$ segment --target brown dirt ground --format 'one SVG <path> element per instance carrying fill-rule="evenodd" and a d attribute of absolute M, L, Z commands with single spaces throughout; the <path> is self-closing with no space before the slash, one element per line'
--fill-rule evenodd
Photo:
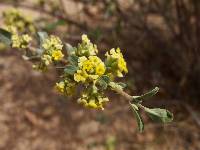
<path fill-rule="evenodd" d="M 54 81 L 55 83 L 56 73 L 52 70 L 48 73 L 43 74 L 32 70 L 31 63 L 23 61 L 18 52 L 12 51 L 5 51 L 0 53 L 0 136 L 0 149 L 5 150 L 89 150 L 105 150 L 103 149 L 112 150 L 112 147 L 117 150 L 130 150 L 134 149 L 138 150 L 142 149 L 151 150 L 159 149 L 168 150 L 195 150 L 200 149 L 200 132 L 192 117 L 186 113 L 184 114 L 180 112 L 185 110 L 176 107 L 175 120 L 171 125 L 163 126 L 159 124 L 151 124 L 144 114 L 144 119 L 146 123 L 146 128 L 144 133 L 138 133 L 133 115 L 127 107 L 126 102 L 121 98 L 116 95 L 111 95 L 111 102 L 109 103 L 104 111 L 99 111 L 87 110 L 76 104 L 75 99 L 59 96 L 53 89 Z"/>

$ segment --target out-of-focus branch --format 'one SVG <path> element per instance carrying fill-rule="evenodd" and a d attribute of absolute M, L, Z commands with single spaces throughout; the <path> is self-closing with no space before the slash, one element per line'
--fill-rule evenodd
<path fill-rule="evenodd" d="M 193 0 L 193 4 L 195 17 L 195 21 L 196 35 L 196 46 L 197 44 L 196 49 L 196 54 L 199 55 L 200 44 L 199 40 L 200 42 L 200 1 L 198 0 Z"/>
<path fill-rule="evenodd" d="M 88 29 L 86 24 L 77 22 L 71 19 L 65 15 L 58 14 L 58 13 L 51 12 L 45 9 L 40 7 L 32 6 L 20 3 L 16 4 L 14 4 L 7 2 L 1 2 L 0 5 L 8 5 L 15 6 L 28 9 L 35 11 L 41 11 L 41 12 L 46 14 L 55 18 L 61 19 L 65 21 L 69 24 L 74 25 L 82 30 L 83 30 L 87 31 Z"/>

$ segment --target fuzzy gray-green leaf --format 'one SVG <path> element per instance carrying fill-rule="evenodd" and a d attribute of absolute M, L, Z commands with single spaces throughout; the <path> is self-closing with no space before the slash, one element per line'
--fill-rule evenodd
<path fill-rule="evenodd" d="M 133 96 L 134 101 L 138 102 L 142 102 L 141 101 L 153 96 L 160 90 L 158 89 L 160 88 L 156 87 L 154 89 L 140 96 Z"/>
<path fill-rule="evenodd" d="M 65 73 L 71 75 L 72 75 L 76 72 L 78 68 L 77 67 L 72 65 L 70 65 L 66 66 L 66 68 L 64 70 Z"/>
<path fill-rule="evenodd" d="M 104 89 L 106 89 L 110 81 L 110 78 L 108 76 L 105 75 L 101 76 L 98 80 L 98 84 Z"/>
<path fill-rule="evenodd" d="M 48 34 L 45 32 L 39 32 L 37 33 L 39 38 L 40 47 L 37 52 L 40 54 L 42 54 L 44 50 L 42 47 L 42 45 L 46 38 L 48 38 Z"/>
<path fill-rule="evenodd" d="M 171 122 L 173 119 L 173 114 L 167 110 L 165 109 L 155 108 L 149 109 L 151 108 L 145 108 L 145 110 L 148 114 L 150 118 L 154 121 L 158 122 L 167 123 Z"/>
<path fill-rule="evenodd" d="M 69 60 L 70 64 L 77 66 L 78 65 L 78 61 L 79 57 L 75 55 L 71 55 L 68 57 L 68 62 Z"/>
<path fill-rule="evenodd" d="M 67 51 L 68 55 L 76 54 L 75 53 L 75 49 L 77 49 L 70 44 L 69 43 L 65 43 L 65 48 Z"/>
<path fill-rule="evenodd" d="M 130 104 L 133 112 L 134 112 L 137 122 L 138 126 L 138 129 L 141 133 L 144 129 L 144 124 L 142 119 L 140 115 L 136 109 L 137 108 L 133 105 L 135 104 Z"/>
<path fill-rule="evenodd" d="M 8 46 L 10 46 L 12 42 L 11 39 L 12 34 L 9 32 L 1 28 L 0 29 L 0 41 L 7 45 Z"/>

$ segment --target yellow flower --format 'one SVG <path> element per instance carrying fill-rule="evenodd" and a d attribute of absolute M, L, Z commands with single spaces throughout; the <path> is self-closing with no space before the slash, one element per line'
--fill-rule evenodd
<path fill-rule="evenodd" d="M 79 81 L 84 82 L 85 82 L 87 77 L 87 74 L 85 73 L 81 70 L 77 70 L 77 73 L 74 74 L 74 80 L 77 82 L 81 82 Z"/>
<path fill-rule="evenodd" d="M 62 46 L 63 48 L 62 42 L 58 37 L 51 35 L 51 36 L 45 39 L 42 45 L 42 46 L 44 50 L 43 54 L 42 55 L 42 60 L 41 64 L 43 64 L 42 67 L 43 68 L 47 68 L 47 66 L 51 63 L 53 62 L 51 61 L 58 61 L 63 60 L 61 59 L 65 56 L 64 55 L 62 52 Z"/>
<path fill-rule="evenodd" d="M 98 101 L 99 99 L 99 108 L 102 108 L 100 109 L 104 110 L 103 105 L 110 100 L 106 97 L 99 97 Z"/>
<path fill-rule="evenodd" d="M 93 81 L 97 80 L 99 77 L 99 75 L 88 75 L 88 79 L 89 79 Z"/>
<path fill-rule="evenodd" d="M 72 95 L 74 93 L 75 89 L 75 83 L 71 82 L 73 81 L 69 81 L 66 83 L 65 94 L 68 95 Z"/>
<path fill-rule="evenodd" d="M 79 69 L 77 71 L 74 75 L 74 80 L 78 82 L 85 82 L 94 81 L 104 74 L 105 72 L 105 66 L 104 64 L 99 57 L 95 56 L 89 56 L 89 58 L 88 58 L 84 56 L 83 57 L 79 57 L 78 64 Z"/>
<path fill-rule="evenodd" d="M 98 95 L 91 95 L 91 93 L 87 91 L 84 91 L 82 94 L 81 98 L 79 98 L 77 102 L 88 108 L 99 109 L 100 109 L 104 110 L 103 105 L 104 107 L 105 103 L 109 101 L 109 99 L 98 93 L 96 94 Z"/>
<path fill-rule="evenodd" d="M 15 26 L 11 25 L 7 25 L 3 28 L 9 32 L 11 32 L 13 34 L 17 34 L 17 28 Z"/>
<path fill-rule="evenodd" d="M 89 40 L 87 35 L 85 34 L 83 34 L 82 37 L 82 41 L 88 44 L 90 43 L 90 40 Z"/>
<path fill-rule="evenodd" d="M 56 83 L 56 88 L 60 93 L 64 93 L 64 90 L 65 84 L 62 80 L 62 82 Z"/>
<path fill-rule="evenodd" d="M 105 67 L 104 63 L 99 63 L 96 67 L 96 74 L 100 76 L 104 74 L 105 72 Z"/>
<path fill-rule="evenodd" d="M 27 48 L 29 43 L 32 39 L 28 34 L 25 34 L 21 36 L 21 48 Z"/>
<path fill-rule="evenodd" d="M 45 66 L 48 66 L 52 61 L 52 59 L 50 55 L 44 55 L 41 57 L 43 64 L 44 62 Z"/>
<path fill-rule="evenodd" d="M 52 52 L 52 56 L 55 61 L 61 60 L 64 56 L 62 52 L 60 50 L 56 50 Z"/>
<path fill-rule="evenodd" d="M 107 52 L 106 55 L 107 59 L 106 57 L 106 65 L 109 69 L 109 73 L 108 71 L 109 75 L 110 73 L 114 73 L 112 74 L 115 75 L 119 77 L 123 77 L 123 73 L 122 75 L 123 72 L 126 73 L 128 72 L 126 61 L 124 59 L 120 49 L 118 48 L 115 50 L 114 48 L 110 50 L 110 53 Z"/>
<path fill-rule="evenodd" d="M 61 81 L 57 83 L 56 82 L 56 87 L 57 91 L 66 95 L 72 95 L 74 93 L 75 87 L 75 83 L 72 82 L 67 80 L 63 80 L 65 81 Z"/>
<path fill-rule="evenodd" d="M 15 34 L 13 34 L 11 38 L 12 42 L 12 47 L 15 48 L 27 48 L 29 43 L 32 39 L 29 35 L 25 34 L 20 36 L 21 35 Z"/>
<path fill-rule="evenodd" d="M 42 45 L 43 48 L 45 49 L 46 53 L 57 50 L 62 50 L 63 44 L 62 46 L 62 42 L 59 38 L 59 37 L 51 35 L 49 38 L 45 39 L 45 40 Z"/>
<path fill-rule="evenodd" d="M 22 35 L 22 40 L 28 43 L 29 42 L 33 39 L 27 34 L 23 34 L 25 35 Z"/>
<path fill-rule="evenodd" d="M 14 34 L 14 36 L 13 34 L 11 38 L 12 42 L 12 47 L 15 48 L 20 48 L 21 42 L 20 37 L 16 34 Z"/>
<path fill-rule="evenodd" d="M 83 66 L 83 64 L 87 59 L 87 57 L 83 56 L 81 57 L 79 57 L 78 62 L 78 66 L 81 67 Z"/>
<path fill-rule="evenodd" d="M 22 14 L 19 10 L 15 9 L 9 9 L 3 12 L 3 16 L 4 22 L 6 26 L 11 26 L 15 27 L 17 31 L 24 33 L 27 32 L 27 31 L 31 33 L 35 33 L 36 29 L 35 31 L 35 26 L 33 24 L 33 20 L 29 18 L 31 17 L 29 16 L 27 17 Z"/>
<path fill-rule="evenodd" d="M 98 108 L 97 103 L 96 105 L 95 100 L 90 100 L 87 106 L 90 108 L 94 108 L 94 109 Z"/>
<path fill-rule="evenodd" d="M 89 37 L 88 39 L 87 35 L 83 34 L 85 35 L 82 35 L 82 43 L 79 43 L 77 48 L 75 52 L 77 56 L 81 57 L 82 56 L 87 56 L 87 57 L 96 55 L 98 52 L 98 50 L 96 45 L 90 42 Z"/>
<path fill-rule="evenodd" d="M 91 61 L 87 60 L 83 62 L 82 70 L 83 69 L 85 71 L 90 72 L 94 72 L 92 71 L 94 66 Z"/>
<path fill-rule="evenodd" d="M 80 98 L 77 100 L 78 104 L 81 104 L 85 106 L 87 105 L 87 100 L 83 98 Z"/>

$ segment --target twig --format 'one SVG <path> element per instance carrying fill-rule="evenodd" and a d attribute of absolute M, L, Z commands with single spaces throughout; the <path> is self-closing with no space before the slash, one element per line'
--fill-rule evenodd
<path fill-rule="evenodd" d="M 188 105 L 184 105 L 184 106 L 191 115 L 194 120 L 197 124 L 199 127 L 200 125 L 200 119 L 197 113 Z"/>
<path fill-rule="evenodd" d="M 113 90 L 124 97 L 129 101 L 132 101 L 133 100 L 133 96 L 130 95 L 122 90 L 115 88 L 113 88 Z"/>

